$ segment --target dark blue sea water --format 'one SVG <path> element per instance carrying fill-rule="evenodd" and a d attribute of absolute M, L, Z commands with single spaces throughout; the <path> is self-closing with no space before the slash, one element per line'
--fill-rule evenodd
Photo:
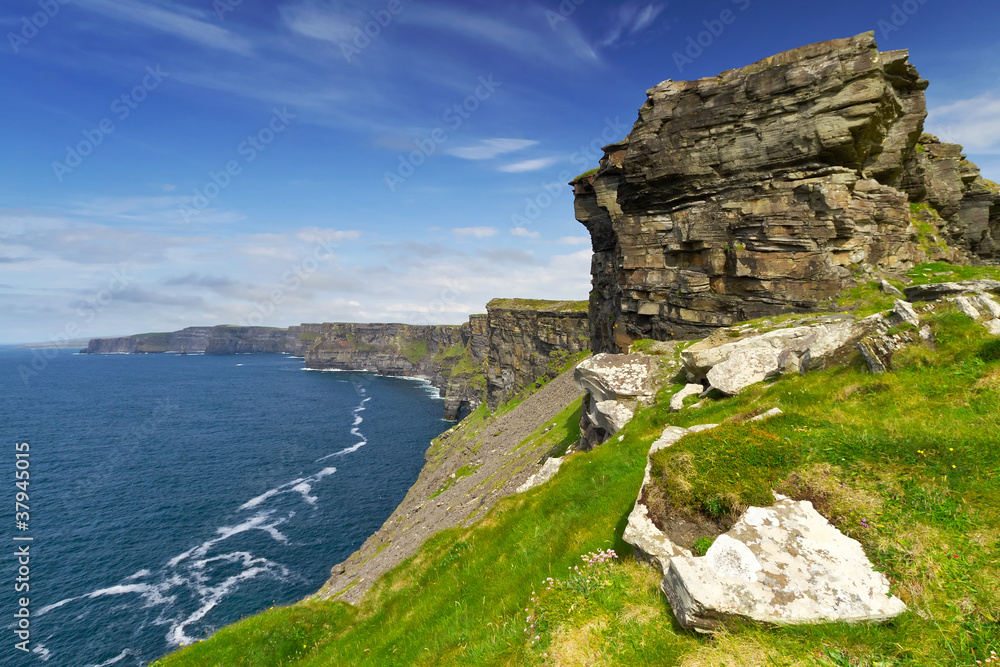
<path fill-rule="evenodd" d="M 302 360 L 283 356 L 78 355 L 63 350 L 24 384 L 17 367 L 31 364 L 32 351 L 0 350 L 0 500 L 4 557 L 0 581 L 0 612 L 5 620 L 0 641 L 0 665 L 47 664 L 70 667 L 143 665 L 179 645 L 203 638 L 213 630 L 273 605 L 292 602 L 315 592 L 328 577 L 330 567 L 351 554 L 389 516 L 418 475 L 429 441 L 449 426 L 440 419 L 442 407 L 427 384 L 366 374 L 306 372 Z M 20 532 L 15 525 L 15 442 L 30 443 L 29 530 Z M 18 596 L 30 597 L 30 655 L 15 649 L 13 618 Z M 30 594 L 14 593 L 16 547 L 30 543 Z M 14 536 L 32 536 L 32 542 L 14 542 Z"/>

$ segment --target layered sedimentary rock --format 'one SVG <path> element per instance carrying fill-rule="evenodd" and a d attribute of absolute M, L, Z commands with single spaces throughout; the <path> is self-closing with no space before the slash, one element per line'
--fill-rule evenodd
<path fill-rule="evenodd" d="M 324 325 L 319 323 L 302 323 L 304 324 L 289 327 L 287 331 L 286 342 L 286 351 L 290 354 L 297 357 L 305 357 L 309 349 L 318 341 L 322 334 Z"/>
<path fill-rule="evenodd" d="M 322 325 L 321 333 L 305 354 L 307 367 L 314 369 L 328 369 L 376 372 L 383 375 L 425 378 L 441 391 L 446 401 L 446 419 L 457 419 L 480 404 L 483 398 L 484 355 L 485 345 L 477 331 L 482 328 L 479 317 L 462 326 L 438 325 L 327 323 Z"/>
<path fill-rule="evenodd" d="M 943 142 L 933 135 L 923 134 L 907 161 L 901 185 L 914 203 L 927 203 L 939 217 L 938 230 L 949 245 L 968 251 L 981 258 L 994 260 L 1000 253 L 1000 191 L 996 184 L 982 178 L 978 167 L 966 159 L 962 146 Z"/>
<path fill-rule="evenodd" d="M 440 390 L 445 400 L 445 419 L 458 420 L 487 399 L 491 410 L 535 381 L 556 377 L 566 358 L 589 348 L 586 302 L 534 301 L 519 299 L 496 299 L 487 306 L 487 315 L 474 315 L 462 326 L 435 326 L 392 324 L 324 324 L 320 333 L 305 354 L 308 368 L 371 371 L 386 375 L 425 377 Z"/>
<path fill-rule="evenodd" d="M 931 255 L 911 221 L 911 204 L 923 201 L 940 210 L 941 228 L 927 230 L 930 236 L 943 235 L 954 245 L 941 255 L 951 260 L 972 259 L 968 251 L 992 258 L 998 198 L 956 147 L 932 142 L 918 147 L 926 114 L 924 91 L 928 84 L 909 62 L 906 50 L 879 53 L 872 32 L 860 36 L 801 47 L 710 78 L 684 82 L 665 81 L 651 89 L 628 139 L 607 147 L 599 169 L 574 181 L 577 217 L 590 231 L 594 250 L 590 307 L 593 351 L 620 352 L 638 338 L 700 337 L 721 326 L 781 312 L 813 310 L 864 274 L 902 271 Z"/>
<path fill-rule="evenodd" d="M 210 355 L 245 354 L 275 354 L 287 352 L 287 329 L 260 327 L 220 326 L 213 328 L 204 352 Z"/>
<path fill-rule="evenodd" d="M 587 304 L 583 302 L 545 301 L 514 299 L 495 299 L 488 304 L 488 360 L 486 377 L 488 406 L 493 409 L 508 398 L 540 379 L 550 379 L 556 376 L 567 359 L 574 354 L 590 349 Z"/>
<path fill-rule="evenodd" d="M 85 352 L 93 354 L 121 354 L 182 352 L 216 354 L 257 353 L 276 353 L 285 352 L 286 330 L 263 327 L 235 327 L 222 325 L 214 327 L 190 327 L 177 332 L 140 334 L 126 337 L 91 340 Z"/>

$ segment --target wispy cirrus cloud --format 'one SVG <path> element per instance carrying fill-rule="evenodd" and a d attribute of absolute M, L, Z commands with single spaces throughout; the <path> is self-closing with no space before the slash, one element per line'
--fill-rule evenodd
<path fill-rule="evenodd" d="M 77 0 L 74 4 L 115 19 L 137 24 L 176 36 L 207 47 L 228 51 L 243 56 L 252 56 L 254 51 L 250 41 L 226 29 L 203 20 L 208 16 L 184 6 L 173 3 L 160 3 L 164 6 L 155 6 L 139 0 Z"/>
<path fill-rule="evenodd" d="M 603 48 L 615 45 L 624 37 L 637 34 L 650 27 L 666 8 L 666 4 L 660 3 L 641 3 L 630 1 L 616 8 L 612 13 L 611 25 L 605 37 L 598 44 Z"/>
<path fill-rule="evenodd" d="M 477 144 L 449 149 L 445 152 L 452 156 L 468 160 L 489 160 L 505 154 L 519 151 L 538 144 L 539 141 L 502 138 L 480 140 Z"/>
<path fill-rule="evenodd" d="M 559 158 L 551 157 L 545 157 L 526 160 L 505 165 L 498 168 L 500 172 L 511 173 L 522 173 L 541 170 L 557 163 Z"/>
<path fill-rule="evenodd" d="M 336 8 L 310 1 L 294 4 L 286 4 L 279 6 L 278 11 L 285 26 L 294 32 L 311 38 L 338 44 L 352 40 L 355 35 L 354 29 L 357 21 L 354 12 L 346 11 L 343 5 Z"/>
<path fill-rule="evenodd" d="M 480 43 L 488 43 L 525 60 L 563 67 L 582 62 L 597 63 L 601 58 L 574 28 L 559 31 L 555 40 L 544 17 L 544 8 L 535 5 L 510 11 L 506 17 L 476 14 L 453 7 L 424 6 L 420 11 L 404 13 L 400 21 L 438 31 L 446 31 Z"/>

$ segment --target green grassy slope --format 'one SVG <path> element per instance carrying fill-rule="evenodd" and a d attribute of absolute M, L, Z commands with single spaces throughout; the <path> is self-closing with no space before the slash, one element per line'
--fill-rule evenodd
<path fill-rule="evenodd" d="M 656 405 L 639 413 L 620 435 L 592 452 L 573 454 L 552 482 L 501 502 L 486 519 L 469 529 L 445 531 L 428 541 L 416 556 L 385 576 L 358 607 L 313 601 L 263 612 L 155 663 L 164 666 L 213 665 L 685 665 L 973 665 L 1000 650 L 1000 368 L 1000 345 L 979 325 L 940 304 L 927 319 L 937 340 L 897 354 L 895 372 L 873 377 L 859 364 L 756 385 L 737 398 L 708 401 L 703 407 L 670 414 L 666 404 L 677 385 L 664 388 Z M 712 516 L 754 501 L 769 487 L 810 500 L 844 532 L 861 542 L 877 569 L 886 574 L 910 611 L 892 623 L 771 628 L 750 624 L 734 626 L 710 639 L 682 631 L 658 589 L 659 576 L 628 558 L 629 548 L 619 539 L 641 483 L 648 447 L 665 426 L 723 422 L 723 426 L 682 441 L 656 462 L 664 476 L 680 475 L 688 489 L 671 500 Z M 786 416 L 749 426 L 740 419 L 779 406 Z M 580 556 L 613 548 L 621 558 L 589 567 Z M 577 413 L 561 416 L 559 440 L 569 436 Z"/>

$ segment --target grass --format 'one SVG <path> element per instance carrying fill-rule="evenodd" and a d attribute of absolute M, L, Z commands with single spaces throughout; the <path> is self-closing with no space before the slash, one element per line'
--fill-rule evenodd
<path fill-rule="evenodd" d="M 415 366 L 427 356 L 428 352 L 428 344 L 426 340 L 411 340 L 402 342 L 400 351 L 402 356 Z"/>
<path fill-rule="evenodd" d="M 937 342 L 894 357 L 894 372 L 872 377 L 861 363 L 755 385 L 736 398 L 707 400 L 702 407 L 673 413 L 661 402 L 638 413 L 617 438 L 591 452 L 572 454 L 550 483 L 504 500 L 477 525 L 436 534 L 415 556 L 382 578 L 357 609 L 338 603 L 310 602 L 268 610 L 164 658 L 156 665 L 514 665 L 867 665 L 972 665 L 1000 649 L 1000 441 L 1000 364 L 997 345 L 981 327 L 941 304 L 927 319 Z M 668 452 L 693 458 L 683 480 L 692 487 L 685 503 L 711 513 L 706 498 L 732 492 L 744 503 L 761 500 L 766 486 L 811 501 L 846 534 L 859 541 L 911 610 L 890 624 L 826 625 L 778 628 L 736 623 L 712 638 L 697 637 L 676 625 L 653 571 L 631 560 L 621 535 L 643 476 L 647 450 L 666 425 L 688 426 L 719 422 L 721 427 L 681 441 Z M 587 569 L 580 556 L 609 549 L 621 557 Z M 753 424 L 739 423 L 742 418 L 779 406 L 787 416 Z M 475 412 L 468 427 L 490 428 L 490 417 Z"/>
<path fill-rule="evenodd" d="M 585 313 L 589 308 L 589 301 L 558 301 L 531 299 L 509 298 L 507 299 L 492 299 L 487 306 L 487 310 L 534 310 L 546 312 Z"/>
<path fill-rule="evenodd" d="M 1000 268 L 991 266 L 977 266 L 955 265 L 944 262 L 936 262 L 917 265 L 906 274 L 912 279 L 914 285 L 981 279 L 1000 280 Z"/>
<path fill-rule="evenodd" d="M 597 174 L 600 168 L 593 168 L 582 173 L 576 177 L 571 180 L 570 183 L 574 183 L 588 177 Z"/>
<path fill-rule="evenodd" d="M 428 498 L 432 499 L 438 497 L 460 479 L 470 476 L 475 473 L 479 466 L 469 465 L 464 465 L 449 477 L 441 487 Z"/>

